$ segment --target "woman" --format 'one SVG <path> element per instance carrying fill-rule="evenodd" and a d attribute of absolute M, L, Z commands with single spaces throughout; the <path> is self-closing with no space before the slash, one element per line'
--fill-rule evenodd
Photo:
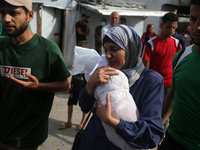
<path fill-rule="evenodd" d="M 154 26 L 152 25 L 154 24 L 148 24 L 146 28 L 146 31 L 147 32 L 143 33 L 141 40 L 143 45 L 145 45 L 147 41 L 151 38 L 156 35 L 153 31 Z"/>
<path fill-rule="evenodd" d="M 113 143 L 109 141 L 107 137 L 104 129 L 102 125 L 102 121 L 115 129 L 115 132 L 119 135 L 129 144 L 136 149 L 141 149 L 152 148 L 156 147 L 163 138 L 164 132 L 162 125 L 162 120 L 161 116 L 163 100 L 164 96 L 164 91 L 163 78 L 159 74 L 152 70 L 149 70 L 145 68 L 140 57 L 141 52 L 141 43 L 140 38 L 137 34 L 133 29 L 134 28 L 124 25 L 120 25 L 112 28 L 105 34 L 103 41 L 105 52 L 106 57 L 111 67 L 103 67 L 96 70 L 93 75 L 88 81 L 85 88 L 82 89 L 79 94 L 79 104 L 83 112 L 88 113 L 92 108 L 93 114 L 83 134 L 81 144 L 79 150 L 120 150 L 120 148 L 116 147 Z M 129 122 L 122 119 L 119 120 L 111 116 L 111 109 L 110 98 L 107 94 L 107 103 L 104 107 L 101 103 L 99 99 L 97 105 L 93 96 L 94 90 L 97 86 L 103 83 L 107 82 L 111 75 L 118 75 L 115 69 L 119 69 L 125 73 L 129 81 L 130 92 L 138 108 L 140 115 L 138 121 L 134 122 Z"/>

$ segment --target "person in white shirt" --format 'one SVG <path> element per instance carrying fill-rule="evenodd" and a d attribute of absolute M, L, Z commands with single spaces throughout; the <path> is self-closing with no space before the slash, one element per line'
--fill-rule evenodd
<path fill-rule="evenodd" d="M 104 34 L 111 28 L 117 25 L 118 25 L 120 18 L 119 13 L 115 11 L 113 12 L 112 12 L 109 19 L 110 21 L 110 23 L 102 28 L 101 33 L 101 37 L 103 42 L 103 40 Z M 101 51 L 103 52 L 101 52 L 103 55 L 104 51 L 103 46 L 101 46 Z"/>

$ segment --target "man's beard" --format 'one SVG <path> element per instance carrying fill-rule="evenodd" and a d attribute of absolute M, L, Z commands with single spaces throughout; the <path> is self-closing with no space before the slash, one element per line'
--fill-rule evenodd
<path fill-rule="evenodd" d="M 200 46 L 200 42 L 195 42 L 195 40 L 191 37 L 192 42 L 197 45 Z"/>
<path fill-rule="evenodd" d="M 24 33 L 24 32 L 27 28 L 28 27 L 28 23 L 26 22 L 22 24 L 20 24 L 22 25 L 18 28 L 15 27 L 15 30 L 11 32 L 9 31 L 4 30 L 6 34 L 7 35 L 12 37 L 16 37 L 19 36 Z"/>

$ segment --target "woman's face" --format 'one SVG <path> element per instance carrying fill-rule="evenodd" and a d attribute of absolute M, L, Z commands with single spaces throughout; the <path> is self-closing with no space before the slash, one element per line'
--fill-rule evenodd
<path fill-rule="evenodd" d="M 124 67 L 125 61 L 125 56 L 126 54 L 124 50 L 122 49 L 117 45 L 111 42 L 106 42 L 105 44 L 104 42 L 104 47 L 106 59 L 108 60 L 110 66 L 117 69 L 122 69 L 123 65 Z"/>
<path fill-rule="evenodd" d="M 153 25 L 149 28 L 149 32 L 153 32 L 154 26 Z"/>

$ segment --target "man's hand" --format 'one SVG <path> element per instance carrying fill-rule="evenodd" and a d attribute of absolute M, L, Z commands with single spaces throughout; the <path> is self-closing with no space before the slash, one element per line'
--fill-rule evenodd
<path fill-rule="evenodd" d="M 15 78 L 11 76 L 6 76 L 6 77 L 10 82 L 19 87 L 23 89 L 37 89 L 39 87 L 39 83 L 38 79 L 34 76 L 30 74 L 27 72 L 26 73 L 26 77 L 30 78 L 29 79 L 27 82 L 25 81 L 20 80 Z"/>

